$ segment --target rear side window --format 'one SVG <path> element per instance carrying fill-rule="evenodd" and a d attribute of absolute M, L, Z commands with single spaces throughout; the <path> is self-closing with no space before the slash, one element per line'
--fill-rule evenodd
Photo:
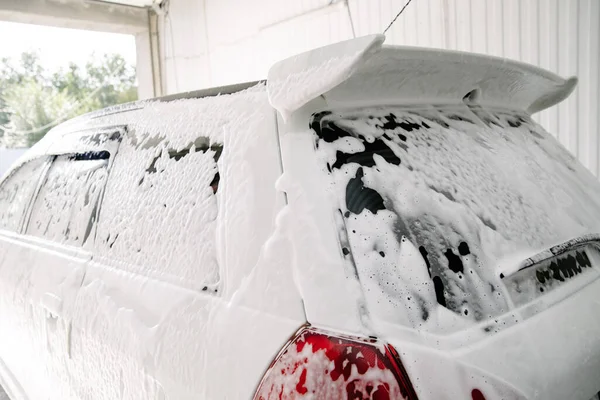
<path fill-rule="evenodd" d="M 11 173 L 2 183 L 0 187 L 0 229 L 5 229 L 11 231 L 19 231 L 21 224 L 39 181 L 46 159 L 36 159 L 26 163 Z"/>
<path fill-rule="evenodd" d="M 109 152 L 92 152 L 72 155 L 57 156 L 53 162 L 42 186 L 35 200 L 26 233 L 32 235 L 48 239 L 56 242 L 79 246 L 85 242 L 93 232 L 93 228 L 97 217 L 100 197 L 107 178 Z"/>
<path fill-rule="evenodd" d="M 113 260 L 120 261 L 123 268 L 131 272 L 150 276 L 198 291 L 215 292 L 219 277 L 215 246 L 216 236 L 217 201 L 220 175 L 216 166 L 223 147 L 206 137 L 197 137 L 194 141 L 176 144 L 165 137 L 148 136 L 140 140 L 140 136 L 125 137 L 122 142 L 112 168 L 100 216 L 98 234 L 96 242 L 97 252 Z"/>

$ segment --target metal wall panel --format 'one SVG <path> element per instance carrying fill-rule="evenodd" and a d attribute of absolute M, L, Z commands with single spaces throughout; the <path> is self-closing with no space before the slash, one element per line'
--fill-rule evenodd
<path fill-rule="evenodd" d="M 600 176 L 600 142 L 598 138 L 600 126 L 600 59 L 600 0 L 413 0 L 388 32 L 386 43 L 463 50 L 511 58 L 538 65 L 564 76 L 577 75 L 580 81 L 577 90 L 565 101 L 535 117 L 551 132 L 595 174 Z M 239 0 L 170 0 L 169 17 L 163 19 L 161 34 L 163 45 L 163 69 L 167 93 L 264 78 L 271 63 L 299 52 L 352 37 L 352 25 L 358 36 L 382 31 L 404 5 L 406 0 L 349 0 L 347 5 L 339 0 L 256 0 L 251 2 Z"/>

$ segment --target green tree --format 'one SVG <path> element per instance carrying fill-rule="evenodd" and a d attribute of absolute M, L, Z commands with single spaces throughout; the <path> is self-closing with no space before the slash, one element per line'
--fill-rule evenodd
<path fill-rule="evenodd" d="M 9 120 L 5 130 L 3 141 L 7 147 L 29 147 L 38 141 L 59 121 L 63 120 L 70 110 L 75 108 L 75 103 L 66 92 L 55 91 L 41 85 L 32 78 L 21 82 L 17 85 L 9 86 L 3 93 L 3 97 L 9 111 Z"/>
<path fill-rule="evenodd" d="M 137 100 L 137 92 L 134 67 L 127 64 L 122 56 L 117 54 L 105 55 L 101 57 L 92 57 L 83 68 L 73 63 L 57 71 L 48 71 L 43 68 L 36 53 L 23 53 L 19 60 L 0 59 L 0 144 L 9 147 L 29 147 L 43 137 L 52 127 L 65 120 L 80 114 L 112 105 Z"/>
<path fill-rule="evenodd" d="M 4 58 L 0 59 L 0 138 L 2 138 L 4 131 L 3 127 L 7 125 L 10 121 L 10 113 L 8 105 L 3 95 L 12 87 L 20 84 L 25 78 L 28 71 L 37 70 L 33 66 L 37 63 L 36 59 L 37 57 L 35 53 L 23 53 L 20 60 L 15 65 L 15 61 L 8 58 Z"/>

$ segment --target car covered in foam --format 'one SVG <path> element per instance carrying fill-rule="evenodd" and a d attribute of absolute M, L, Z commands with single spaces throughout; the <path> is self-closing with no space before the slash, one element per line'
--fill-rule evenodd
<path fill-rule="evenodd" d="M 474 54 L 383 45 L 384 36 L 372 35 L 320 48 L 276 63 L 265 81 L 206 90 L 118 106 L 73 119 L 52 130 L 14 165 L 0 182 L 0 383 L 13 399 L 473 399 L 593 399 L 600 390 L 600 325 L 597 321 L 600 268 L 600 183 L 530 116 L 567 98 L 577 83 L 526 64 Z"/>

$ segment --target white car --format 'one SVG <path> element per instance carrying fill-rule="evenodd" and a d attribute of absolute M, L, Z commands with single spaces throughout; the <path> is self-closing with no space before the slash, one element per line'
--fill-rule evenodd
<path fill-rule="evenodd" d="M 0 383 L 12 399 L 144 399 L 433 399 L 494 400 L 499 399 L 590 400 L 600 391 L 600 183 L 529 116 L 566 98 L 576 83 L 532 66 L 488 56 L 383 45 L 384 36 L 373 35 L 321 48 L 278 63 L 270 71 L 267 81 L 124 105 L 82 116 L 55 128 L 17 163 L 0 183 Z"/>

